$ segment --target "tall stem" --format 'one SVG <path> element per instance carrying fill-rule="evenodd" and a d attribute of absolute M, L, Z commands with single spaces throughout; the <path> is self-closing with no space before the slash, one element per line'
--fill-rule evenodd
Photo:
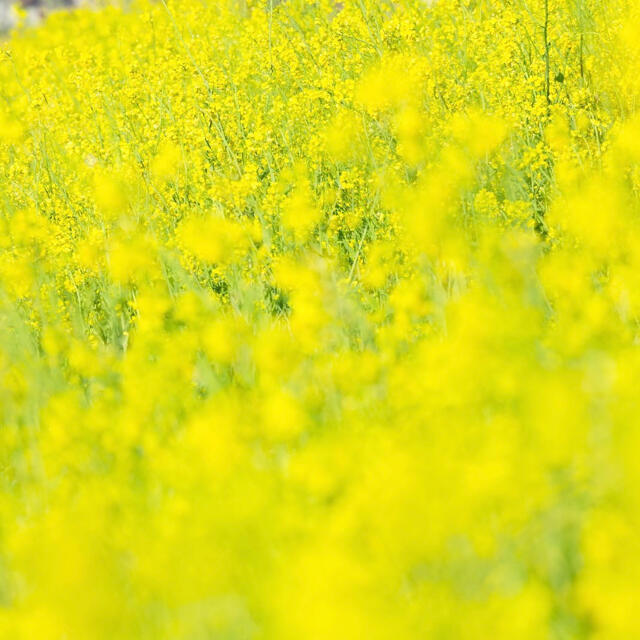
<path fill-rule="evenodd" d="M 548 35 L 549 19 L 549 0 L 545 0 L 544 36 L 544 45 L 545 67 L 545 92 L 547 105 L 547 109 L 549 110 L 550 102 L 550 54 L 549 56 L 550 47 Z"/>

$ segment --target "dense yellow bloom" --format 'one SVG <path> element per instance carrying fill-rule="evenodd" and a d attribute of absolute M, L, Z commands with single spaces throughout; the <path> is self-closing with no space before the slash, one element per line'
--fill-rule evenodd
<path fill-rule="evenodd" d="M 640 483 L 637 381 L 640 377 L 640 52 L 639 9 L 630 0 L 425 0 L 384 1 L 140 0 L 127 6 L 54 13 L 37 29 L 18 27 L 0 49 L 0 640 L 182 640 L 217 639 L 632 640 L 640 635 L 634 604 L 640 600 Z"/>

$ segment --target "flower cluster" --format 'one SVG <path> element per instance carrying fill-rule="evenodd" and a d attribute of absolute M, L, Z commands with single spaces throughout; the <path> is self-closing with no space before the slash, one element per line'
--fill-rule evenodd
<path fill-rule="evenodd" d="M 634 605 L 640 598 L 640 472 L 635 457 L 640 445 L 640 9 L 628 0 L 314 0 L 139 0 L 127 6 L 53 13 L 40 28 L 19 28 L 0 48 L 0 640 L 398 639 L 625 640 L 640 637 Z"/>

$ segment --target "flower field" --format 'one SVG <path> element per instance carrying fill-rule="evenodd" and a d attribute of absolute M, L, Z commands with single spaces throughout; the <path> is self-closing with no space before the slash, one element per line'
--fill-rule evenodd
<path fill-rule="evenodd" d="M 37 28 L 19 28 L 0 45 L 0 640 L 632 640 L 640 638 L 640 274 L 640 6 L 633 0 L 177 0 L 53 13 Z"/>

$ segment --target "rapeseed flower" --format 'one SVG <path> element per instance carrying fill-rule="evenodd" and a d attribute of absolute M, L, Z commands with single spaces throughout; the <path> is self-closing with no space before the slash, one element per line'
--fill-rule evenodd
<path fill-rule="evenodd" d="M 232 0 L 140 2 L 54 13 L 38 28 L 17 27 L 3 44 L 0 62 L 0 640 L 402 638 L 629 640 L 640 636 L 633 605 L 640 597 L 638 422 L 640 243 L 638 231 L 640 152 L 638 8 L 625 0 L 425 0 L 337 2 Z"/>

